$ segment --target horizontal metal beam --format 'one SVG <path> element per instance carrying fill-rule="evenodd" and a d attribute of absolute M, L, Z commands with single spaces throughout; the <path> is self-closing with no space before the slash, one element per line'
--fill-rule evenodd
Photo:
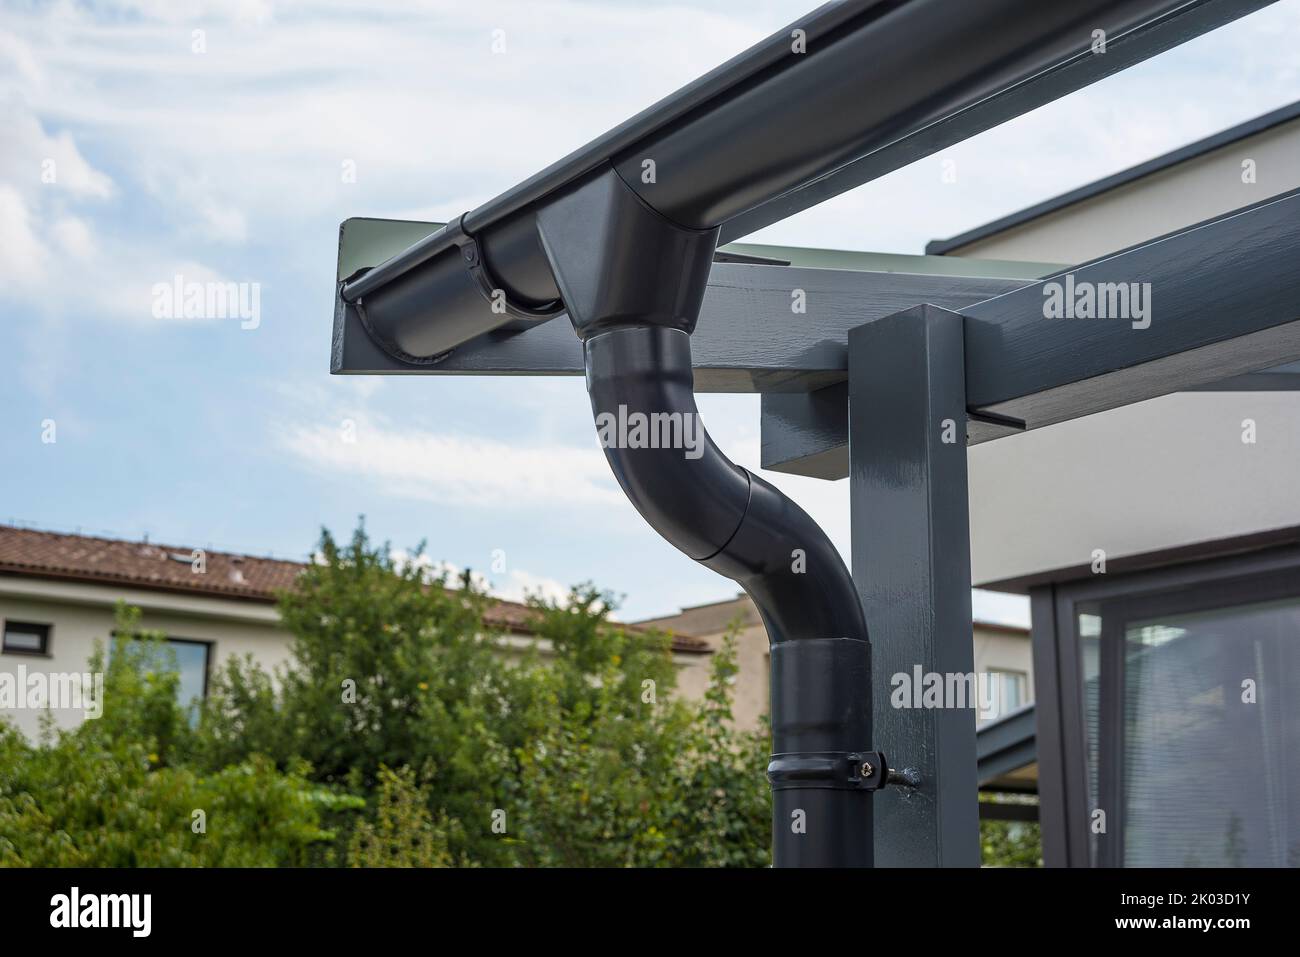
<path fill-rule="evenodd" d="M 1071 279 L 1051 277 L 960 311 L 967 317 L 967 400 L 972 410 L 1021 420 L 1035 428 L 1300 359 L 1300 190 L 1296 190 L 1070 270 Z M 1124 319 L 1046 319 L 1045 312 L 1053 288 L 1097 291 L 1109 283 L 1144 284 L 1150 324 Z"/>
<path fill-rule="evenodd" d="M 981 821 L 1000 821 L 1037 822 L 1039 818 L 1038 804 L 1006 803 L 1000 803 L 989 801 L 980 801 L 979 806 L 979 817 Z"/>
<path fill-rule="evenodd" d="M 925 301 L 953 310 L 1022 286 L 1029 278 L 874 272 L 730 263 L 715 263 L 692 344 L 697 392 L 809 392 L 845 379 L 848 329 Z M 459 347 L 438 363 L 411 364 L 387 355 L 373 343 L 352 306 L 336 295 L 335 327 L 332 372 L 346 374 L 582 375 L 583 350 L 569 322 L 550 322 L 515 332 L 493 332 Z M 1042 275 L 1038 265 L 1028 264 L 1027 275 Z"/>
<path fill-rule="evenodd" d="M 847 387 L 843 382 L 808 393 L 776 393 L 763 395 L 761 405 L 761 466 L 766 469 L 831 480 L 848 476 L 847 411 Z M 1180 390 L 1190 392 L 1281 392 L 1300 391 L 1300 363 L 1289 363 L 1272 368 L 1235 376 Z M 1024 431 L 1016 422 L 1000 423 L 990 417 L 972 417 L 968 422 L 968 440 L 971 444 Z"/>
<path fill-rule="evenodd" d="M 968 440 L 972 444 L 1179 391 L 1222 388 L 1259 389 L 1274 384 L 1290 389 L 1295 381 L 1289 369 L 1278 369 L 1276 384 L 1260 372 L 1300 358 L 1300 193 L 1293 191 L 966 307 L 956 307 L 967 319 L 966 337 Z M 836 393 L 827 393 L 814 402 L 774 397 L 765 402 L 762 426 L 763 468 L 832 479 L 845 477 L 847 429 L 838 410 L 831 410 Z M 1117 318 L 1047 318 L 1046 306 L 1055 294 L 1110 293 L 1113 283 L 1138 284 L 1150 320 Z"/>
<path fill-rule="evenodd" d="M 1034 705 L 1027 705 L 977 729 L 976 742 L 979 781 L 981 785 L 1031 764 L 1037 760 L 1035 710 Z"/>

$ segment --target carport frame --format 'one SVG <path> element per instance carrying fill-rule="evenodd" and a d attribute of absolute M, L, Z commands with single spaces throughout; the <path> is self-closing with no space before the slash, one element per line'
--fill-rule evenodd
<path fill-rule="evenodd" d="M 1286 271 L 1298 251 L 1294 193 L 1066 272 L 1087 281 L 1151 282 L 1176 304 L 1153 335 L 1116 324 L 1090 326 L 1044 321 L 1042 289 L 1059 276 L 1027 281 L 936 274 L 852 273 L 737 262 L 712 267 L 698 342 L 711 344 L 696 360 L 698 386 L 724 391 L 758 391 L 780 406 L 787 396 L 819 395 L 833 419 L 839 399 L 821 392 L 846 381 L 848 465 L 852 480 L 855 582 L 885 668 L 909 659 L 940 672 L 971 672 L 969 539 L 963 446 L 1300 359 L 1300 278 Z M 560 311 L 536 280 L 546 269 L 530 245 L 531 216 L 540 220 L 612 171 L 637 192 L 624 171 L 642 141 L 689 153 L 709 107 L 724 115 L 779 72 L 778 47 L 788 41 L 787 30 L 557 165 L 391 257 L 337 276 L 332 371 L 345 374 L 572 374 L 582 368 L 552 317 Z M 1071 52 L 1049 66 L 1013 76 L 991 57 L 981 78 L 996 90 L 973 101 L 949 90 L 944 104 L 898 116 L 900 131 L 834 171 L 798 176 L 779 163 L 763 170 L 772 192 L 746 209 L 719 214 L 715 195 L 692 205 L 679 191 L 657 210 L 653 190 L 639 199 L 665 222 L 634 226 L 668 250 L 674 228 L 731 239 L 916 159 L 1266 4 L 1257 0 L 1193 0 L 1180 4 L 1151 1 L 1152 18 L 1117 32 L 1112 59 Z M 889 742 L 908 788 L 886 796 L 874 822 L 877 864 L 977 865 L 974 711 L 914 714 L 886 707 L 878 693 L 873 707 L 877 742 Z M 767 326 L 786 349 L 764 365 L 747 346 L 743 325 L 776 315 L 777 292 L 808 286 L 823 296 L 817 318 L 842 328 Z M 833 46 L 860 30 L 866 35 L 907 4 L 865 1 L 815 10 L 806 21 Z M 499 321 L 461 309 L 492 272 L 507 288 L 512 321 Z M 580 249 L 602 257 L 601 237 L 578 237 L 570 228 L 563 249 L 546 251 L 561 291 Z M 646 215 L 625 198 L 590 205 L 606 227 Z M 395 349 L 387 334 L 410 329 L 422 321 L 428 355 Z M 764 425 L 777 446 L 802 429 L 796 413 L 778 421 L 765 404 Z M 382 328 L 366 321 L 367 297 L 385 293 L 397 314 Z M 1196 286 L 1180 274 L 1191 249 L 1221 282 Z M 789 854 L 799 864 L 871 864 L 871 849 L 837 857 Z M 588 311 L 571 315 L 581 334 L 624 313 Z M 600 275 L 588 298 L 598 306 L 625 288 Z M 457 331 L 437 330 L 439 304 L 455 301 Z M 652 321 L 693 331 L 696 317 L 664 313 Z M 1099 1 L 1092 6 L 1133 15 L 1143 4 Z M 716 146 L 706 167 L 725 189 Z M 824 447 L 828 429 L 816 410 L 811 421 Z M 406 295 L 422 278 L 434 298 Z M 913 0 L 909 9 L 943 7 L 943 0 Z M 834 445 L 817 451 L 822 463 L 835 460 Z M 1001 3 L 1030 17 L 1032 4 Z M 1046 24 L 1060 8 L 1036 8 Z M 625 235 L 617 229 L 602 236 L 617 245 Z M 882 771 L 864 763 L 862 777 Z M 1245 243 L 1255 259 L 1237 255 Z"/>

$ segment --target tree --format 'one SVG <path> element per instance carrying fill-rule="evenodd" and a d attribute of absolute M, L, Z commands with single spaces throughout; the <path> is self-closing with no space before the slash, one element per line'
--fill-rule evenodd
<path fill-rule="evenodd" d="M 737 732 L 731 724 L 729 679 L 736 665 L 730 643 L 715 656 L 713 685 L 704 702 L 690 705 L 674 696 L 676 670 L 666 635 L 627 630 L 609 621 L 612 599 L 591 586 L 578 587 L 562 602 L 532 601 L 534 646 L 523 651 L 491 634 L 482 619 L 488 600 L 465 575 L 456 588 L 422 570 L 421 554 L 399 563 L 386 545 L 374 546 L 360 526 L 344 548 L 323 531 L 318 561 L 280 601 L 282 620 L 295 637 L 290 661 L 274 681 L 249 660 L 234 662 L 217 674 L 191 753 L 198 764 L 214 768 L 255 752 L 271 755 L 282 769 L 306 760 L 313 780 L 367 795 L 371 808 L 363 843 L 372 850 L 384 827 L 377 813 L 409 813 L 413 780 L 422 795 L 452 860 L 496 866 L 757 865 L 768 860 L 767 735 Z"/>
<path fill-rule="evenodd" d="M 361 526 L 344 547 L 323 532 L 317 561 L 278 604 L 293 640 L 290 660 L 272 676 L 249 657 L 229 661 L 211 676 L 209 697 L 197 714 L 178 706 L 176 663 L 162 637 L 140 631 L 138 613 L 121 608 L 111 655 L 97 649 L 89 669 L 105 673 L 104 716 L 31 745 L 15 731 L 0 729 L 0 864 L 80 866 L 272 866 L 276 865 L 427 866 L 760 866 L 768 863 L 769 797 L 764 775 L 769 734 L 737 731 L 730 715 L 736 649 L 730 638 L 713 657 L 712 684 L 703 702 L 684 702 L 675 693 L 676 672 L 668 637 L 611 622 L 612 599 L 592 586 L 578 587 L 562 602 L 532 601 L 532 646 L 507 641 L 483 623 L 488 599 L 466 576 L 456 584 L 423 570 L 422 553 L 400 562 L 386 546 L 373 546 Z"/>
<path fill-rule="evenodd" d="M 113 651 L 106 665 L 103 645 L 96 648 L 89 669 L 105 674 L 103 716 L 57 734 L 47 722 L 41 744 L 32 745 L 15 729 L 0 721 L 0 866 L 70 867 L 83 866 L 268 866 L 309 864 L 315 848 L 335 839 L 321 821 L 326 814 L 360 808 L 360 800 L 337 794 L 309 781 L 301 765 L 280 772 L 270 761 L 255 754 L 208 775 L 177 764 L 189 732 L 185 713 L 176 705 L 176 671 L 156 668 L 166 647 L 159 636 L 138 631 L 138 614 L 120 608 Z"/>

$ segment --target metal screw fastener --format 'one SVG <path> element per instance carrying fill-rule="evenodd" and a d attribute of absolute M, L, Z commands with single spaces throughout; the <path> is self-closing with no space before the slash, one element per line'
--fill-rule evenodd
<path fill-rule="evenodd" d="M 873 765 L 869 762 L 863 762 L 860 771 L 861 776 L 864 778 L 869 778 L 873 775 L 875 770 Z"/>

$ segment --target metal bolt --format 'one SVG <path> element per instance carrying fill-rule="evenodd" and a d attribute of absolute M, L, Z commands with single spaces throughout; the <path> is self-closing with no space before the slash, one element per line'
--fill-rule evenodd
<path fill-rule="evenodd" d="M 860 771 L 862 778 L 869 778 L 873 775 L 875 770 L 873 765 L 869 762 L 863 762 Z"/>

